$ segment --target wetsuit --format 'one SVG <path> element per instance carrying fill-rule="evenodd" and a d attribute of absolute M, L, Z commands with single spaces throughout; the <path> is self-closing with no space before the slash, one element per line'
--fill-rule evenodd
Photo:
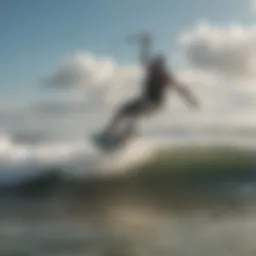
<path fill-rule="evenodd" d="M 166 70 L 162 69 L 152 68 L 150 68 L 148 72 L 144 86 L 144 93 L 143 95 L 149 102 L 150 103 L 154 104 L 159 105 L 164 101 L 164 98 L 165 92 L 169 82 L 169 77 Z"/>

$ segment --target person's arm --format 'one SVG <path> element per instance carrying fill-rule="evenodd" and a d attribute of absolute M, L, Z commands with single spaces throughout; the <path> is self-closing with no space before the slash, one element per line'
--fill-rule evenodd
<path fill-rule="evenodd" d="M 138 55 L 139 61 L 142 65 L 144 67 L 148 67 L 150 62 L 152 49 L 152 39 L 150 35 L 151 34 L 145 33 L 141 34 L 139 34 L 133 35 L 128 37 L 128 42 L 134 44 L 134 43 L 138 44 L 139 50 L 138 48 L 139 52 Z"/>
<path fill-rule="evenodd" d="M 199 103 L 191 91 L 183 84 L 177 81 L 172 78 L 170 78 L 170 83 L 175 89 L 180 96 L 185 99 L 187 103 L 191 106 L 195 108 L 197 108 L 199 107 Z"/>
<path fill-rule="evenodd" d="M 140 49 L 139 50 L 139 59 L 143 67 L 148 67 L 150 62 L 151 57 L 152 45 L 151 39 L 152 40 L 149 34 L 145 34 L 140 37 L 139 44 Z"/>

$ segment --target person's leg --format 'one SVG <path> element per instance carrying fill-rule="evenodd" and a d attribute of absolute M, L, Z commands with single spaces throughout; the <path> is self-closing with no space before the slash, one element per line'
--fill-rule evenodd
<path fill-rule="evenodd" d="M 116 113 L 110 123 L 107 127 L 107 132 L 113 132 L 118 129 L 121 124 L 125 125 L 125 130 L 129 131 L 129 132 L 133 130 L 137 119 L 143 115 L 148 107 L 148 103 L 142 97 L 141 99 L 137 99 L 130 102 L 129 102 L 121 107 Z"/>

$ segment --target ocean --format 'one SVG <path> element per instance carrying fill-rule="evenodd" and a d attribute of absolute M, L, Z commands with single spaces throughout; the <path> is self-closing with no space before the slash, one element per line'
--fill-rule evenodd
<path fill-rule="evenodd" d="M 256 183 L 255 139 L 246 132 L 235 133 L 222 131 L 222 133 L 211 130 L 203 136 L 203 131 L 186 131 L 178 130 L 172 135 L 161 132 L 162 136 L 157 136 L 152 132 L 146 137 L 137 138 L 125 149 L 113 154 L 102 154 L 94 148 L 89 139 L 68 142 L 42 143 L 18 143 L 3 134 L 0 141 L 1 170 L 0 179 L 0 255 L 68 255 L 72 256 L 81 255 L 198 255 L 254 255 L 256 251 L 255 239 L 256 227 L 255 209 Z"/>

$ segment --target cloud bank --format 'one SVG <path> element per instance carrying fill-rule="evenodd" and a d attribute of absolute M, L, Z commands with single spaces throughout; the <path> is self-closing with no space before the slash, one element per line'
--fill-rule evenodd
<path fill-rule="evenodd" d="M 231 79 L 243 79 L 247 80 L 256 78 L 256 26 L 249 27 L 245 27 L 241 25 L 231 25 L 227 27 L 218 27 L 205 23 L 207 24 L 200 24 L 188 31 L 182 33 L 179 40 L 183 50 L 183 52 L 188 63 L 191 67 L 198 68 L 202 70 L 215 73 L 219 75 L 225 76 Z"/>
<path fill-rule="evenodd" d="M 136 93 L 138 82 L 141 77 L 141 70 L 136 67 L 123 67 L 120 65 L 113 59 L 109 57 L 98 57 L 88 53 L 81 53 L 70 56 L 53 71 L 52 74 L 41 80 L 42 85 L 48 88 L 79 90 L 83 91 L 83 96 L 93 104 L 93 102 L 99 104 L 107 101 L 109 103 L 119 101 L 120 97 L 129 95 L 131 93 Z"/>

